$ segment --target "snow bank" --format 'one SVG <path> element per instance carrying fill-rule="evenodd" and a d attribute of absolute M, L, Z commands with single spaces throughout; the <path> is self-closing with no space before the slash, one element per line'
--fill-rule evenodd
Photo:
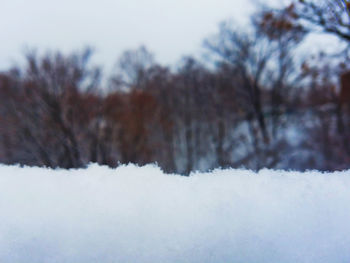
<path fill-rule="evenodd" d="M 112 169 L 93 165 L 86 169 L 68 171 L 0 166 L 0 262 L 5 263 L 23 262 L 27 263 L 50 262 L 71 263 L 108 262 L 157 262 L 161 263 L 172 262 L 213 262 L 217 263 L 240 262 L 296 263 L 305 262 L 350 262 L 350 171 L 330 174 L 285 172 L 264 170 L 257 174 L 241 170 L 219 170 L 206 174 L 193 174 L 190 178 L 164 174 L 155 166 L 136 167 L 131 165 Z"/>

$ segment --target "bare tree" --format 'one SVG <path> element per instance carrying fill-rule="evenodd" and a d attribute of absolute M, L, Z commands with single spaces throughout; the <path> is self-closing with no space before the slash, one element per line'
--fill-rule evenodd
<path fill-rule="evenodd" d="M 17 94 L 10 97 L 10 105 L 6 107 L 11 113 L 12 118 L 18 122 L 15 126 L 17 135 L 19 138 L 18 147 L 22 147 L 33 153 L 37 162 L 43 165 L 54 167 L 59 166 L 68 168 L 81 166 L 86 162 L 83 137 L 88 129 L 91 110 L 95 105 L 84 108 L 88 97 L 80 96 L 82 92 L 88 93 L 98 86 L 99 80 L 99 69 L 87 67 L 87 63 L 91 54 L 91 49 L 86 49 L 82 53 L 65 56 L 60 53 L 48 54 L 40 58 L 33 52 L 28 53 L 26 70 L 18 73 L 12 82 L 10 89 L 14 89 L 17 84 Z M 82 129 L 85 125 L 86 129 Z"/>

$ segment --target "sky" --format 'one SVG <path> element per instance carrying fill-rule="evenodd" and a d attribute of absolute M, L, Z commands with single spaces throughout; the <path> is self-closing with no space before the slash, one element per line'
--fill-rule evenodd
<path fill-rule="evenodd" d="M 2 0 L 0 12 L 0 29 L 1 35 L 0 58 L 0 70 L 20 62 L 25 50 L 29 48 L 36 48 L 41 51 L 58 49 L 67 52 L 81 49 L 88 45 L 94 47 L 95 51 L 94 61 L 109 68 L 114 64 L 121 52 L 127 49 L 134 49 L 144 44 L 150 51 L 154 52 L 156 60 L 164 64 L 172 64 L 177 62 L 182 55 L 199 54 L 203 39 L 216 31 L 220 22 L 230 18 L 242 24 L 248 22 L 248 15 L 253 9 L 249 1 L 245 0 L 125 0 L 63 0 L 59 1 L 45 0 L 33 0 L 29 1 L 21 0 Z"/>

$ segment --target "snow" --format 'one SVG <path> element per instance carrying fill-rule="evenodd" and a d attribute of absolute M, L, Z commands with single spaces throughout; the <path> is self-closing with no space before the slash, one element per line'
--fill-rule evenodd
<path fill-rule="evenodd" d="M 244 170 L 216 170 L 210 173 L 195 173 L 188 177 L 163 174 L 158 167 L 151 165 L 140 167 L 130 165 L 112 169 L 91 164 L 89 168 L 69 171 L 11 166 L 0 166 L 0 263 L 31 262 L 75 262 L 192 262 L 236 262 L 300 263 L 305 262 L 350 262 L 350 172 L 337 172 L 330 174 L 311 172 L 303 173 L 263 170 L 258 173 Z"/>

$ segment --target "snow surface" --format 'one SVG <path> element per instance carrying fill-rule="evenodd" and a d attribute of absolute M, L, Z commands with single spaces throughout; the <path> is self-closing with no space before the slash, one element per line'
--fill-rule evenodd
<path fill-rule="evenodd" d="M 155 166 L 138 167 L 131 165 L 113 169 L 92 165 L 87 169 L 66 171 L 35 168 L 21 168 L 13 166 L 0 166 L 0 263 L 81 262 L 118 262 L 122 263 L 131 262 L 198 262 L 233 263 L 266 262 L 270 263 L 305 262 L 350 262 L 350 172 L 339 172 L 331 174 L 321 174 L 317 172 L 300 173 L 264 170 L 258 173 L 241 170 L 216 170 L 211 173 L 194 174 L 190 177 L 165 175 Z"/>

